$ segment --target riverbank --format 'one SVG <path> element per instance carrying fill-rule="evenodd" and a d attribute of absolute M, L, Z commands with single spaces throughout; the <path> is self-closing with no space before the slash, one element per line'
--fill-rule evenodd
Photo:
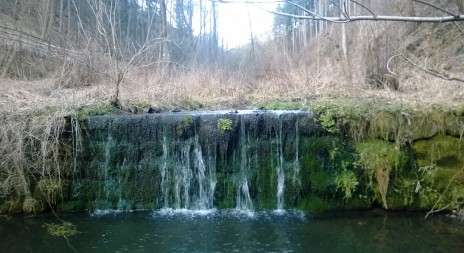
<path fill-rule="evenodd" d="M 421 210 L 432 211 L 461 209 L 464 192 L 463 127 L 464 109 L 457 106 L 434 105 L 417 107 L 410 104 L 403 104 L 366 99 L 324 99 L 309 101 L 275 101 L 265 104 L 263 109 L 305 110 L 312 114 L 311 118 L 302 122 L 298 131 L 304 131 L 305 126 L 313 126 L 316 130 L 305 133 L 309 140 L 300 140 L 298 158 L 301 171 L 302 188 L 297 189 L 298 198 L 291 200 L 290 193 L 283 199 L 292 206 L 310 213 L 338 210 L 364 209 L 379 206 L 389 210 Z M 114 191 L 115 197 L 107 198 L 108 189 L 102 182 L 104 175 L 101 165 L 104 160 L 95 163 L 97 174 L 91 177 L 95 184 L 90 183 L 86 167 L 82 167 L 82 162 L 75 160 L 84 149 L 83 144 L 89 141 L 89 120 L 93 115 L 110 114 L 133 115 L 144 118 L 162 114 L 143 112 L 148 108 L 154 108 L 152 104 L 140 104 L 136 110 L 123 110 L 104 105 L 73 108 L 58 110 L 51 108 L 45 110 L 19 111 L 16 118 L 11 114 L 2 114 L 9 121 L 11 128 L 3 128 L 2 143 L 3 161 L 2 165 L 3 195 L 1 209 L 2 213 L 19 212 L 39 212 L 48 210 L 52 207 L 57 210 L 68 211 L 94 210 L 101 208 L 118 209 L 121 191 Z M 264 167 L 263 175 L 270 174 L 268 199 L 253 200 L 256 208 L 276 209 L 277 180 L 274 167 L 278 162 L 270 150 L 267 155 L 257 154 L 272 163 Z M 116 153 L 115 160 L 105 161 L 113 166 L 113 176 L 131 181 L 131 168 L 122 174 L 117 171 L 133 162 L 136 168 L 137 161 L 127 161 L 122 150 Z M 225 208 L 233 208 L 237 205 L 236 192 L 237 182 L 233 181 L 222 190 L 230 191 L 226 198 L 213 200 L 212 205 Z M 138 205 L 132 201 L 121 207 L 125 210 L 150 209 L 162 207 L 159 197 L 152 190 L 144 204 Z M 176 135 L 183 129 L 182 135 L 191 127 L 182 117 L 180 123 L 172 126 Z M 161 179 L 159 162 L 144 179 Z M 221 178 L 218 173 L 215 182 L 221 184 L 236 176 Z M 239 131 L 239 119 L 231 118 L 234 131 Z M 104 133 L 103 143 L 99 146 L 103 153 L 109 142 Z M 251 191 L 251 198 L 258 196 L 260 182 L 255 184 L 255 192 Z M 295 157 L 295 151 L 290 151 L 285 157 Z M 130 139 L 126 144 L 120 143 L 115 134 L 114 142 L 128 146 Z M 273 137 L 278 129 L 274 126 L 270 133 Z M 203 146 L 205 161 L 209 159 Z M 288 179 L 290 169 L 284 169 Z M 191 135 L 184 137 L 188 140 L 195 137 Z M 91 162 L 94 157 L 88 157 L 86 161 Z M 76 194 L 82 194 L 80 201 Z M 288 180 L 287 186 L 293 184 Z M 211 130 L 220 132 L 217 128 Z"/>

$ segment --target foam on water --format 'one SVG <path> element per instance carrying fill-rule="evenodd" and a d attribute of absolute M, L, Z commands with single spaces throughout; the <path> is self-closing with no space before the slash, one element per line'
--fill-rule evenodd
<path fill-rule="evenodd" d="M 154 212 L 154 216 L 184 216 L 189 217 L 202 216 L 206 216 L 214 214 L 218 211 L 215 208 L 211 209 L 201 209 L 195 210 L 182 208 L 182 209 L 163 208 L 159 210 Z"/>
<path fill-rule="evenodd" d="M 159 218 L 166 217 L 175 218 L 202 219 L 204 218 L 209 219 L 211 218 L 216 219 L 227 219 L 250 220 L 254 220 L 259 219 L 263 220 L 286 219 L 291 219 L 306 220 L 308 216 L 306 213 L 296 210 L 268 210 L 254 211 L 250 210 L 228 209 L 213 209 L 197 210 L 181 209 L 163 208 L 153 212 L 152 215 L 153 218 Z"/>
<path fill-rule="evenodd" d="M 109 209 L 97 209 L 93 211 L 89 214 L 93 217 L 97 217 L 101 216 L 110 215 L 119 214 L 123 212 L 124 211 L 119 210 Z"/>

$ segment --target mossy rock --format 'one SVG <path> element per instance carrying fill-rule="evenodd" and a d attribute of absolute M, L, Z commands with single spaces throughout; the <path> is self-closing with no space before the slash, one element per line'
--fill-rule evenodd
<path fill-rule="evenodd" d="M 462 168 L 464 165 L 464 140 L 450 136 L 443 135 L 439 135 L 431 139 L 418 141 L 413 144 L 414 149 L 419 167 L 424 167 L 432 165 L 435 165 L 441 168 L 447 168 L 456 170 Z"/>
<path fill-rule="evenodd" d="M 417 159 L 417 163 L 422 174 L 423 187 L 419 190 L 420 198 L 420 206 L 423 208 L 441 208 L 447 206 L 450 208 L 458 208 L 460 203 L 464 200 L 464 140 L 455 137 L 444 135 L 440 135 L 428 140 L 423 140 L 415 142 L 413 146 Z"/>
<path fill-rule="evenodd" d="M 432 137 L 438 134 L 439 132 L 444 130 L 445 126 L 444 118 L 440 115 L 438 115 L 431 113 L 426 114 L 414 114 L 409 117 L 410 123 L 410 135 L 409 139 L 412 141 L 423 139 L 427 139 Z"/>
<path fill-rule="evenodd" d="M 372 207 L 372 202 L 368 197 L 364 196 L 356 196 L 345 202 L 342 198 L 328 198 L 314 195 L 310 195 L 299 203 L 298 208 L 299 209 L 312 214 L 322 213 L 331 211 L 344 210 L 354 210 L 367 209 Z"/>
<path fill-rule="evenodd" d="M 406 158 L 398 146 L 394 143 L 384 141 L 380 140 L 368 140 L 357 144 L 356 149 L 358 153 L 359 159 L 360 164 L 366 169 L 373 171 L 380 167 L 389 167 L 393 169 L 398 167 L 405 162 Z"/>
<path fill-rule="evenodd" d="M 463 111 L 461 112 L 457 112 L 454 114 L 450 115 L 445 119 L 446 121 L 446 134 L 453 135 L 451 136 L 462 138 L 464 137 L 464 105 L 463 107 Z"/>
<path fill-rule="evenodd" d="M 359 143 L 356 147 L 358 154 L 358 161 L 363 169 L 364 178 L 368 181 L 367 183 L 374 192 L 374 198 L 380 197 L 380 200 L 376 200 L 381 202 L 384 208 L 388 210 L 388 198 L 390 179 L 392 171 L 403 170 L 406 163 L 407 157 L 395 143 L 378 140 L 369 140 Z"/>
<path fill-rule="evenodd" d="M 370 119 L 369 136 L 372 138 L 378 138 L 387 141 L 394 141 L 400 135 L 399 130 L 400 130 L 399 126 L 401 125 L 402 121 L 401 117 L 396 114 L 387 111 L 383 111 L 378 113 Z"/>

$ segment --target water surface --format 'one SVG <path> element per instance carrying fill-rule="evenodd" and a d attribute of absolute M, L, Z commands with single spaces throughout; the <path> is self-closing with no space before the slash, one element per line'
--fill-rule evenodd
<path fill-rule="evenodd" d="M 436 216 L 424 219 L 423 214 L 413 213 L 386 213 L 377 211 L 346 213 L 336 215 L 315 217 L 293 211 L 273 212 L 253 212 L 219 211 L 213 210 L 192 212 L 184 210 L 174 210 L 167 209 L 155 212 L 88 214 L 60 214 L 61 218 L 76 225 L 80 233 L 70 239 L 69 243 L 78 252 L 240 252 L 373 252 L 461 252 L 464 247 L 464 225 L 444 216 Z M 0 252 L 74 252 L 65 239 L 48 235 L 42 226 L 46 223 L 58 223 L 57 218 L 50 215 L 40 215 L 34 217 L 14 216 L 10 219 L 0 218 Z"/>

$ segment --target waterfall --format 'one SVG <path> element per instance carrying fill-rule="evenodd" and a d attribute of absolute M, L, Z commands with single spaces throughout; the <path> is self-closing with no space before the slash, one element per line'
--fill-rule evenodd
<path fill-rule="evenodd" d="M 293 164 L 293 174 L 292 181 L 294 186 L 298 187 L 301 185 L 300 172 L 299 152 L 299 119 L 296 119 L 295 124 L 295 156 Z"/>
<path fill-rule="evenodd" d="M 205 165 L 203 152 L 199 141 L 199 137 L 196 132 L 194 136 L 185 140 L 181 140 L 177 137 L 173 138 L 168 138 L 165 134 L 163 137 L 163 150 L 162 159 L 160 164 L 161 184 L 161 191 L 164 208 L 203 210 L 213 208 L 214 193 L 216 184 L 215 171 L 215 165 L 211 162 Z M 173 158 L 169 156 L 174 154 L 177 158 L 175 163 L 168 163 Z"/>
<path fill-rule="evenodd" d="M 198 199 L 195 207 L 193 208 L 200 210 L 209 209 L 213 208 L 213 204 L 215 185 L 216 185 L 215 172 L 214 174 L 215 169 L 210 165 L 208 171 L 206 169 L 200 144 L 199 143 L 198 135 L 196 135 L 195 138 L 194 150 L 196 162 L 196 166 L 198 185 Z M 209 174 L 205 174 L 206 171 Z"/>
<path fill-rule="evenodd" d="M 161 172 L 160 170 L 161 178 L 161 194 L 163 198 L 164 207 L 168 207 L 169 188 L 168 184 L 169 180 L 169 177 L 167 172 L 168 152 L 168 145 L 166 140 L 166 136 L 163 136 L 163 141 L 162 146 L 163 152 L 161 160 Z"/>
<path fill-rule="evenodd" d="M 283 158 L 283 153 L 282 132 L 282 118 L 279 114 L 277 137 L 277 148 L 278 164 L 276 169 L 277 171 L 277 210 L 283 210 L 284 206 L 284 200 L 285 180 L 285 176 L 283 168 L 284 159 Z"/>
<path fill-rule="evenodd" d="M 180 210 L 211 210 L 218 208 L 234 209 L 247 212 L 259 209 L 271 209 L 282 210 L 296 206 L 306 193 L 300 193 L 303 167 L 300 168 L 299 156 L 304 157 L 308 149 L 306 142 L 314 125 L 303 122 L 310 114 L 305 112 L 265 111 L 247 111 L 234 113 L 228 112 L 200 113 L 109 116 L 92 117 L 88 125 L 90 137 L 86 143 L 85 154 L 89 159 L 81 164 L 83 178 L 78 181 L 73 188 L 75 200 L 82 198 L 83 205 L 96 209 L 144 210 L 151 209 Z M 218 123 L 220 119 L 229 120 L 233 123 L 230 128 L 224 131 L 219 128 Z M 295 193 L 299 196 L 286 196 Z"/>
<path fill-rule="evenodd" d="M 246 133 L 245 121 L 242 115 L 240 119 L 239 140 L 239 144 L 241 152 L 240 153 L 240 168 L 239 181 L 237 185 L 236 204 L 236 209 L 242 211 L 249 211 L 253 210 L 253 206 L 250 195 L 247 177 L 249 170 L 248 149 L 249 151 L 249 139 Z"/>

